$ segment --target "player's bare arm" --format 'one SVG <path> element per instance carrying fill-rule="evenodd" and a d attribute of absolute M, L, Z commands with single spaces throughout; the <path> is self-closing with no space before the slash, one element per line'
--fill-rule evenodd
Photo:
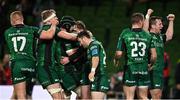
<path fill-rule="evenodd" d="M 54 20 L 53 22 L 52 20 L 52 24 L 50 28 L 51 29 L 49 29 L 46 31 L 44 30 L 41 32 L 40 39 L 52 39 L 54 35 L 56 30 L 56 26 L 58 22 L 59 21 Z"/>
<path fill-rule="evenodd" d="M 92 57 L 92 66 L 91 71 L 89 75 L 89 79 L 90 81 L 94 81 L 94 77 L 96 69 L 99 63 L 99 57 Z"/>
<path fill-rule="evenodd" d="M 65 31 L 61 30 L 58 34 L 58 36 L 65 39 L 74 41 L 77 40 L 77 34 L 71 33 L 69 33 Z"/>
<path fill-rule="evenodd" d="M 145 30 L 143 31 L 149 32 L 149 29 L 148 31 L 149 27 L 149 21 L 150 17 L 153 12 L 153 10 L 152 9 L 148 9 L 147 13 L 145 17 L 143 29 Z"/>
<path fill-rule="evenodd" d="M 119 59 L 122 57 L 123 53 L 122 51 L 116 51 L 114 59 L 114 61 L 113 61 L 115 66 L 117 66 L 115 67 L 119 66 L 120 62 L 119 64 Z"/>
<path fill-rule="evenodd" d="M 167 17 L 167 18 L 169 21 L 168 30 L 167 28 L 166 35 L 166 41 L 168 41 L 172 39 L 174 30 L 173 27 L 174 27 L 174 23 L 175 15 L 173 14 L 169 14 Z"/>
<path fill-rule="evenodd" d="M 156 49 L 155 48 L 151 48 L 150 50 L 151 54 L 150 63 L 148 66 L 150 71 L 151 69 L 152 71 L 152 66 L 155 64 L 157 57 Z"/>

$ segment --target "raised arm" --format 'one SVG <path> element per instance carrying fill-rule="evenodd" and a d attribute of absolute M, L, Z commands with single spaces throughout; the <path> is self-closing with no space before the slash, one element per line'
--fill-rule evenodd
<path fill-rule="evenodd" d="M 51 23 L 51 27 L 47 30 L 46 31 L 44 30 L 43 29 L 40 35 L 40 39 L 52 39 L 53 38 L 56 31 L 56 25 L 59 23 L 58 20 L 52 20 Z"/>
<path fill-rule="evenodd" d="M 150 17 L 153 12 L 153 10 L 152 9 L 148 9 L 147 13 L 145 17 L 143 29 L 145 29 L 143 30 L 149 33 L 149 29 L 148 31 L 149 27 L 149 21 Z"/>
<path fill-rule="evenodd" d="M 174 30 L 173 27 L 174 29 L 174 23 L 175 15 L 173 14 L 169 14 L 167 17 L 168 21 L 169 19 L 169 24 L 167 30 L 165 34 L 166 34 L 166 41 L 168 41 L 172 39 Z"/>

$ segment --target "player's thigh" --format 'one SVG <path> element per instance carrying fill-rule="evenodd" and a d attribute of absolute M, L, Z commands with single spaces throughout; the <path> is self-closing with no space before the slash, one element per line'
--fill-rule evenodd
<path fill-rule="evenodd" d="M 72 76 L 70 74 L 63 71 L 62 70 L 59 77 L 61 78 L 61 81 L 62 79 L 61 83 L 63 87 L 63 89 L 69 91 L 74 90 L 77 86 L 76 82 Z"/>
<path fill-rule="evenodd" d="M 126 86 L 137 86 L 137 81 L 138 79 L 137 74 L 133 74 L 131 69 L 130 68 L 131 66 L 130 66 L 124 71 L 123 80 L 123 84 Z M 134 66 L 132 66 L 132 67 L 133 67 Z"/>
<path fill-rule="evenodd" d="M 128 86 L 124 85 L 123 88 L 123 90 L 127 99 L 128 98 L 131 99 L 129 98 L 134 98 L 134 97 L 136 86 Z"/>
<path fill-rule="evenodd" d="M 148 86 L 143 86 L 145 87 L 140 86 L 142 87 L 138 87 L 137 92 L 139 99 L 147 98 L 148 90 Z"/>
<path fill-rule="evenodd" d="M 12 61 L 11 65 L 12 69 L 12 76 L 13 84 L 15 84 L 25 81 L 30 80 L 32 77 L 32 73 L 36 72 L 35 71 L 35 62 L 33 61 L 24 60 L 22 61 L 18 60 L 16 61 Z"/>
<path fill-rule="evenodd" d="M 91 70 L 90 66 L 88 65 L 90 64 L 83 64 L 82 73 L 82 77 L 80 83 L 81 81 L 81 85 L 89 85 L 90 84 L 90 80 L 89 80 L 88 76 Z"/>
<path fill-rule="evenodd" d="M 59 78 L 57 72 L 58 71 L 56 71 L 54 66 L 45 66 L 42 64 L 43 65 L 39 64 L 37 67 L 37 73 L 38 79 L 41 84 L 43 87 L 43 88 L 47 88 L 47 86 L 48 86 L 55 83 L 59 83 Z"/>
<path fill-rule="evenodd" d="M 162 71 L 159 71 L 154 70 L 150 71 L 150 89 L 162 89 L 163 82 L 163 78 Z"/>
<path fill-rule="evenodd" d="M 86 99 L 90 98 L 90 85 L 82 85 L 81 88 L 81 94 L 82 98 L 86 98 Z"/>
<path fill-rule="evenodd" d="M 100 92 L 92 91 L 91 93 L 92 99 L 105 99 L 106 94 L 104 92 Z"/>
<path fill-rule="evenodd" d="M 26 96 L 26 82 L 25 81 L 23 82 L 19 82 L 21 83 L 14 84 L 14 91 L 16 95 L 18 98 L 22 96 Z"/>

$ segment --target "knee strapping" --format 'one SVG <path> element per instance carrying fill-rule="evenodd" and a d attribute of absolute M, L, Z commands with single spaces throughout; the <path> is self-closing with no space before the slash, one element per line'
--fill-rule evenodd
<path fill-rule="evenodd" d="M 60 88 L 55 88 L 57 89 L 48 89 L 48 91 L 50 94 L 59 93 L 57 92 L 62 92 L 64 90 Z"/>

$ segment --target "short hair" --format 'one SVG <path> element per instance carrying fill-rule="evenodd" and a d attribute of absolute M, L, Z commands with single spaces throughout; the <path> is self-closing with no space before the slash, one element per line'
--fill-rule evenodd
<path fill-rule="evenodd" d="M 155 20 L 162 20 L 162 17 L 156 16 L 151 16 L 149 21 L 149 25 L 151 29 L 151 25 L 154 25 L 158 22 Z"/>
<path fill-rule="evenodd" d="M 83 21 L 78 20 L 77 22 L 76 20 L 76 25 L 78 29 L 86 30 L 86 26 Z"/>
<path fill-rule="evenodd" d="M 131 22 L 132 24 L 139 23 L 139 22 L 144 20 L 144 15 L 141 13 L 133 13 L 131 17 Z"/>
<path fill-rule="evenodd" d="M 90 32 L 88 31 L 83 31 L 79 33 L 78 32 L 77 38 L 79 38 L 86 37 L 90 39 L 92 36 Z"/>
<path fill-rule="evenodd" d="M 14 19 L 16 20 L 21 18 L 22 19 L 23 19 L 23 15 L 21 11 L 14 11 L 10 14 L 10 18 L 11 20 Z"/>
<path fill-rule="evenodd" d="M 54 13 L 56 13 L 55 10 L 51 9 L 47 10 L 45 10 L 41 12 L 41 16 L 42 20 L 45 20 L 46 19 Z"/>

